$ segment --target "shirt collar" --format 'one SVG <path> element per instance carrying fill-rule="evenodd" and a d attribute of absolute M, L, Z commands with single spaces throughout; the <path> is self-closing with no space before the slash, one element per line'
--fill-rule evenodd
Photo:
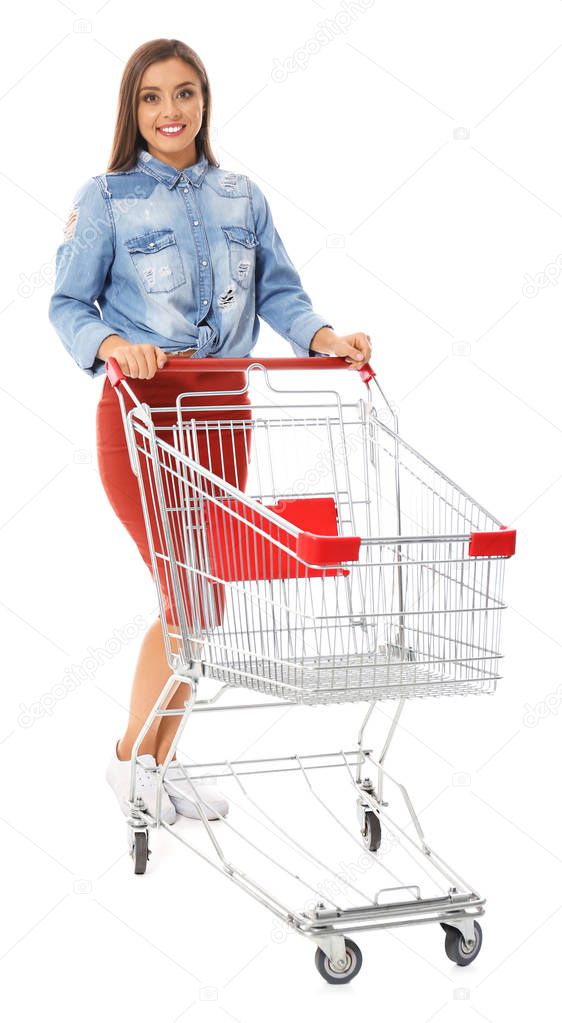
<path fill-rule="evenodd" d="M 185 168 L 179 170 L 155 157 L 142 147 L 138 152 L 136 169 L 152 174 L 170 190 L 182 177 L 190 180 L 193 185 L 198 186 L 202 183 L 208 167 L 208 160 L 202 153 L 196 163 Z"/>

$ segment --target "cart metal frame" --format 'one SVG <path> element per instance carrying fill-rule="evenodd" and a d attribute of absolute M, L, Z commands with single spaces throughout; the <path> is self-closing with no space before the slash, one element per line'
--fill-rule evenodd
<path fill-rule="evenodd" d="M 183 392 L 176 401 L 177 423 L 170 443 L 157 434 L 150 409 L 139 401 L 113 359 L 106 367 L 118 396 L 133 470 L 138 479 L 161 614 L 165 621 L 156 557 L 165 558 L 180 622 L 163 630 L 171 673 L 134 743 L 127 829 L 129 848 L 139 874 L 147 868 L 149 829 L 161 827 L 237 884 L 291 929 L 314 941 L 318 970 L 329 983 L 347 983 L 361 968 L 361 951 L 346 933 L 439 921 L 446 933 L 446 954 L 464 967 L 480 952 L 482 933 L 476 919 L 484 913 L 485 900 L 429 846 L 406 787 L 387 770 L 386 761 L 407 697 L 494 692 L 498 674 L 504 560 L 513 553 L 515 535 L 399 437 L 397 416 L 369 366 L 361 374 L 370 398 L 358 404 L 366 464 L 375 465 L 378 486 L 380 466 L 374 453 L 376 444 L 394 459 L 394 534 L 387 536 L 361 535 L 362 548 L 368 551 L 362 574 L 354 577 L 350 560 L 331 557 L 320 562 L 298 556 L 299 528 L 197 462 L 197 431 L 205 428 L 189 418 L 189 398 L 197 392 Z M 171 473 L 187 486 L 186 537 L 195 531 L 192 509 L 201 495 L 240 522 L 247 516 L 254 532 L 264 543 L 264 521 L 274 538 L 266 544 L 304 568 L 303 589 L 315 572 L 310 594 L 329 591 L 345 593 L 348 603 L 339 632 L 349 629 L 355 645 L 326 655 L 320 641 L 315 660 L 319 676 L 327 663 L 323 681 L 310 685 L 310 672 L 296 670 L 301 649 L 293 638 L 281 650 L 279 674 L 273 658 L 256 656 L 257 640 L 252 648 L 252 670 L 248 670 L 250 642 L 234 639 L 235 664 L 228 664 L 220 651 L 214 663 L 204 642 L 218 631 L 229 637 L 229 619 L 206 625 L 213 618 L 208 603 L 203 608 L 204 625 L 194 629 L 194 594 L 200 597 L 202 581 L 226 580 L 207 556 L 209 537 L 202 537 L 206 558 L 194 557 L 195 583 L 189 584 L 190 570 L 174 553 L 177 533 L 164 474 Z M 354 748 L 322 753 L 191 764 L 172 761 L 191 714 L 337 702 L 368 702 Z M 383 834 L 393 836 L 424 875 L 438 881 L 439 892 L 423 897 L 420 885 L 407 883 L 382 864 L 396 884 L 380 886 L 371 897 L 305 847 L 248 792 L 248 776 L 296 772 L 308 795 L 353 843 L 377 858 Z M 209 822 L 197 785 L 202 778 L 231 780 L 271 834 L 345 887 L 352 904 L 344 907 L 243 834 L 228 816 Z M 135 790 L 138 749 L 156 717 L 178 716 L 178 727 L 166 759 L 159 768 L 158 808 L 153 818 Z M 405 536 L 401 488 L 414 479 L 416 487 L 425 471 L 438 474 L 446 522 L 458 529 L 411 531 Z M 234 863 L 225 847 L 230 833 L 310 892 L 306 909 L 297 910 Z M 187 777 L 194 788 L 199 819 L 211 845 L 209 854 L 159 817 L 163 784 L 179 786 Z M 247 389 L 251 370 L 260 370 L 273 396 L 295 392 L 274 387 L 269 378 L 270 369 L 349 369 L 341 359 L 322 360 L 199 360 L 199 366 L 185 359 L 185 371 L 204 368 L 245 368 Z M 357 835 L 327 804 L 311 774 L 339 769 L 352 786 L 359 826 Z M 365 743 L 365 733 L 377 702 L 393 698 L 397 704 L 378 756 Z M 378 572 L 378 599 L 383 598 L 387 642 L 373 652 L 357 645 L 356 630 L 378 634 L 377 604 L 365 596 Z M 428 550 L 436 554 L 429 578 L 453 609 L 426 608 Z M 237 687 L 284 698 L 224 705 L 223 697 Z M 435 655 L 426 620 L 436 625 L 438 648 L 446 652 L 450 676 L 435 677 Z M 387 785 L 394 787 L 408 816 L 407 825 L 401 826 L 384 797 Z M 178 683 L 189 683 L 189 694 L 180 710 L 168 710 L 167 703 Z M 349 465 L 343 465 L 350 521 L 346 529 L 354 526 Z M 162 532 L 155 538 L 148 513 L 151 500 L 161 516 Z M 345 436 L 346 407 L 335 394 L 336 424 Z M 244 592 L 237 607 L 248 613 L 246 591 L 236 574 L 230 588 Z M 370 385 L 374 379 L 383 403 L 383 413 L 374 407 Z M 219 687 L 212 696 L 200 697 L 198 689 L 212 680 Z M 140 472 L 143 457 L 151 464 L 150 489 Z M 251 422 L 236 428 L 255 430 L 260 406 L 254 403 Z M 356 680 L 346 688 L 339 662 Z M 382 551 L 393 549 L 391 576 Z M 340 525 L 343 520 L 341 494 L 336 492 Z M 260 499 L 279 496 L 261 486 Z M 267 653 L 270 639 L 262 627 L 261 638 Z M 130 396 L 134 407 L 127 412 L 123 391 Z M 191 621 L 186 610 L 186 591 L 191 597 Z M 299 405 L 288 414 L 299 424 Z M 252 604 L 264 600 L 258 585 Z M 384 584 L 389 577 L 393 580 L 390 599 Z M 207 392 L 210 399 L 234 392 Z M 465 557 L 467 542 L 476 568 Z M 456 624 L 453 614 L 471 612 Z M 362 614 L 355 614 L 358 593 Z M 472 527 L 460 532 L 459 521 Z M 412 578 L 418 587 L 412 600 Z M 456 656 L 450 654 L 451 634 Z M 196 524 L 205 532 L 201 515 Z M 463 608 L 469 596 L 474 606 Z"/>

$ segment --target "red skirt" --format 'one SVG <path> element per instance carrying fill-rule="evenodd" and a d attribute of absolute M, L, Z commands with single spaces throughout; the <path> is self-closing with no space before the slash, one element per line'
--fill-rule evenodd
<path fill-rule="evenodd" d="M 96 412 L 97 459 L 101 481 L 113 510 L 135 542 L 143 560 L 154 578 L 149 546 L 137 479 L 132 471 L 117 394 L 106 376 Z M 244 372 L 181 371 L 170 359 L 164 372 L 159 372 L 150 380 L 127 379 L 139 402 L 146 402 L 151 408 L 174 407 L 178 393 L 186 391 L 205 391 L 236 390 L 245 387 L 246 377 Z M 250 431 L 240 429 L 219 431 L 211 429 L 198 432 L 199 462 L 229 483 L 244 491 L 247 482 Z M 184 575 L 181 587 L 184 606 L 190 628 L 220 624 L 222 610 L 224 606 L 224 587 L 219 583 L 210 585 L 198 575 L 191 573 L 186 587 Z M 211 396 L 195 395 L 184 403 L 190 405 L 241 405 L 241 410 L 229 410 L 222 419 L 251 419 L 250 396 L 247 391 L 241 394 Z M 168 625 L 176 626 L 179 620 L 172 589 L 168 564 L 157 558 L 157 572 Z M 166 413 L 152 413 L 156 429 L 175 423 L 176 410 Z M 161 531 L 160 514 L 148 498 L 149 515 L 153 536 L 158 536 Z M 197 420 L 221 421 L 220 409 L 216 411 L 190 412 L 189 417 Z M 194 558 L 192 549 L 175 552 L 180 560 Z M 127 412 L 133 403 L 123 389 Z M 165 485 L 174 487 L 173 478 L 169 474 Z M 144 477 L 146 470 L 145 459 L 141 459 L 141 471 Z M 171 434 L 159 434 L 172 445 Z M 182 499 L 179 495 L 174 503 L 177 507 Z M 174 500 L 173 493 L 166 496 Z"/>

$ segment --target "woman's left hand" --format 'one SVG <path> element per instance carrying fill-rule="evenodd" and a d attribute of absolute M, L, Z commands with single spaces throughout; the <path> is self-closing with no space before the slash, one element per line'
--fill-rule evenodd
<path fill-rule="evenodd" d="M 332 354 L 346 360 L 353 369 L 360 369 L 371 359 L 371 352 L 370 335 L 360 332 L 339 336 L 329 329 L 324 334 L 324 327 L 315 336 L 311 345 L 313 349 L 326 354 Z"/>
<path fill-rule="evenodd" d="M 360 332 L 342 336 L 337 336 L 335 341 L 334 354 L 345 359 L 354 369 L 360 369 L 370 360 L 371 354 L 370 336 L 364 333 Z"/>

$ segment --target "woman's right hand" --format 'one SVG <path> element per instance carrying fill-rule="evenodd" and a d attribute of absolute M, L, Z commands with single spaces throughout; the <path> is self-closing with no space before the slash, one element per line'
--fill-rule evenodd
<path fill-rule="evenodd" d="M 116 334 L 106 337 L 100 346 L 97 354 L 100 359 L 107 361 L 111 356 L 115 359 L 125 376 L 141 379 L 152 379 L 158 370 L 164 367 L 168 358 L 167 354 L 157 346 L 143 343 L 135 344 Z"/>

